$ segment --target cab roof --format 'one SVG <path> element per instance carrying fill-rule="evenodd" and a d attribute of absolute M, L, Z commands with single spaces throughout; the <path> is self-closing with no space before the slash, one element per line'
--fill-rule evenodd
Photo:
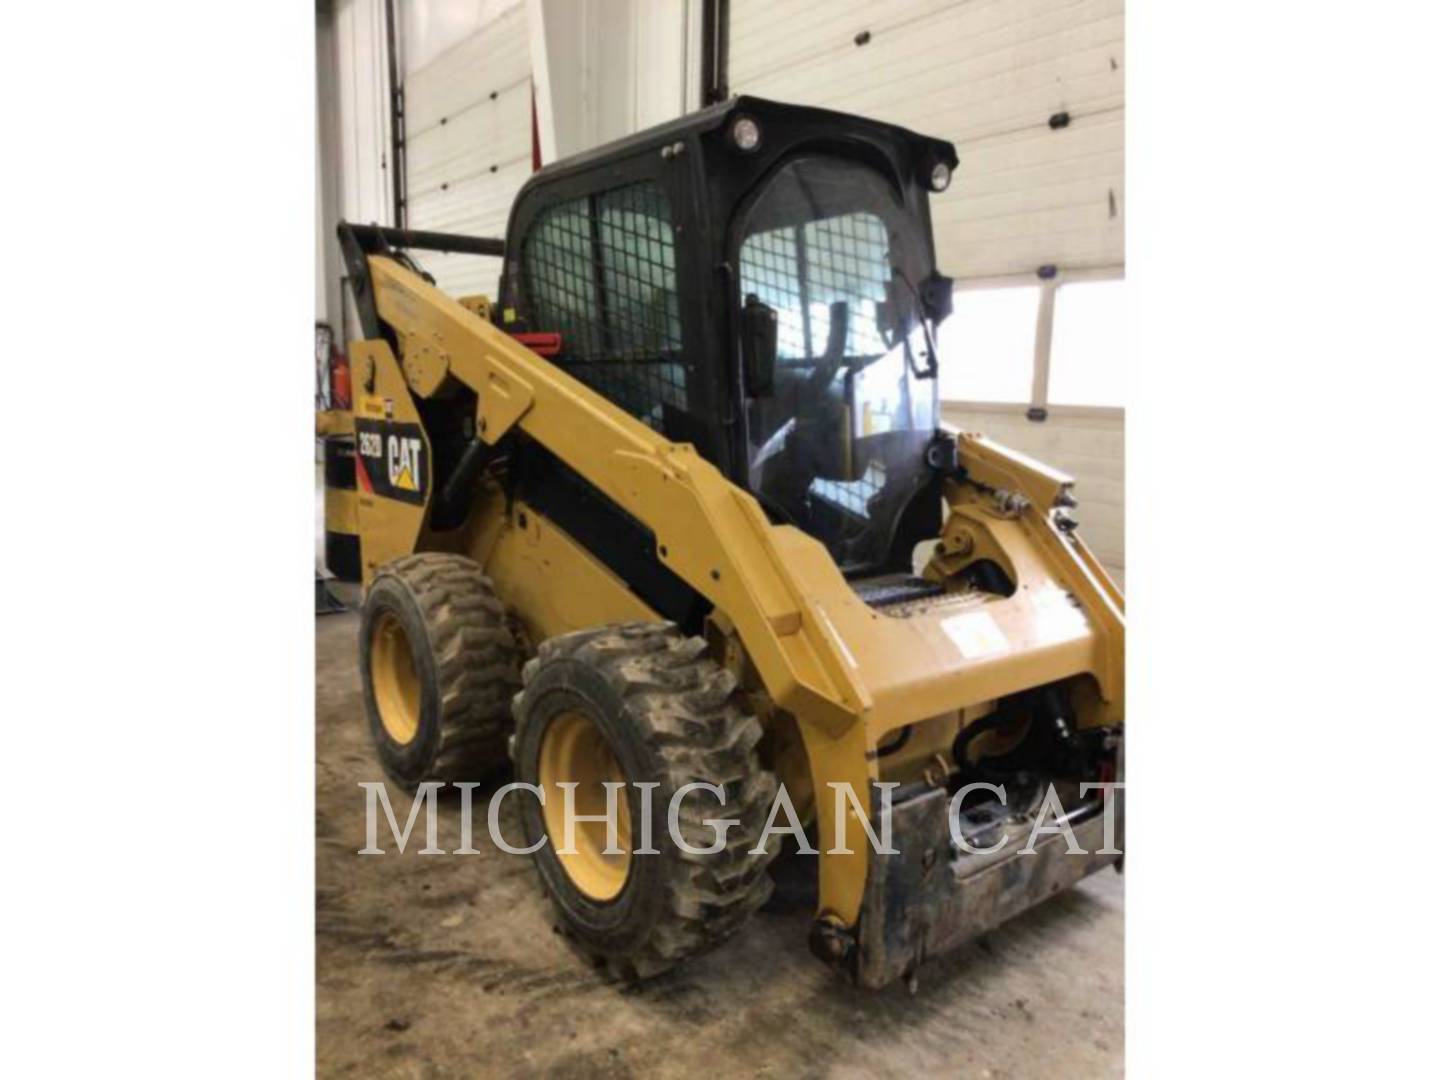
<path fill-rule="evenodd" d="M 685 141 L 725 128 L 732 119 L 744 115 L 755 119 L 764 131 L 767 125 L 777 123 L 792 130 L 808 130 L 819 136 L 850 136 L 888 144 L 909 146 L 917 161 L 942 162 L 953 170 L 958 166 L 958 158 L 951 142 L 921 135 L 899 126 L 847 113 L 741 95 L 544 166 L 529 178 L 517 198 L 522 197 L 526 188 L 574 174 L 648 150 L 659 150 L 678 141 Z"/>

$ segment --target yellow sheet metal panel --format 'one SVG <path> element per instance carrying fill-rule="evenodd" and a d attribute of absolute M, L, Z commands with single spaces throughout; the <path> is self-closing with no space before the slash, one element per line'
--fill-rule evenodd
<path fill-rule="evenodd" d="M 324 491 L 325 531 L 354 535 L 359 533 L 358 500 L 356 491 L 335 488 L 327 486 Z"/>
<path fill-rule="evenodd" d="M 363 341 L 351 344 L 352 367 L 356 373 L 355 408 L 357 479 L 357 516 L 362 537 L 363 575 L 367 585 L 380 565 L 416 550 L 431 495 L 431 450 L 399 365 L 386 341 Z"/>
<path fill-rule="evenodd" d="M 515 610 L 532 642 L 539 642 L 556 635 L 607 623 L 660 619 L 658 615 L 643 602 L 623 582 L 557 526 L 525 504 L 518 502 L 483 551 L 482 565 L 493 580 L 498 594 Z"/>
<path fill-rule="evenodd" d="M 316 436 L 348 435 L 353 434 L 354 429 L 353 420 L 353 413 L 349 410 L 332 409 L 316 412 Z"/>

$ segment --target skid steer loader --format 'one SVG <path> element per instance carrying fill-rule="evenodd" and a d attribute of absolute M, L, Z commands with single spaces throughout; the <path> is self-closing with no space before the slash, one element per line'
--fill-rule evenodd
<path fill-rule="evenodd" d="M 524 838 L 565 935 L 620 979 L 646 978 L 719 943 L 767 899 L 776 842 L 760 845 L 781 787 L 819 853 L 811 950 L 862 986 L 881 986 L 1118 859 L 1122 828 L 1106 799 L 1122 763 L 1124 599 L 1074 530 L 1072 479 L 981 437 L 940 424 L 936 372 L 965 358 L 936 355 L 937 326 L 949 314 L 953 283 L 936 269 L 929 206 L 959 165 L 951 144 L 853 116 L 741 97 L 539 170 L 516 197 L 504 241 L 345 224 L 339 230 L 364 339 L 352 344 L 358 529 L 366 590 L 359 652 L 368 720 L 382 767 L 396 784 L 479 779 L 513 762 Z M 414 250 L 503 258 L 498 298 L 447 296 L 411 257 Z M 679 843 L 662 828 L 668 799 L 696 781 L 716 785 L 681 805 Z M 648 795 L 660 822 L 647 850 L 631 835 Z M 625 785 L 615 808 L 618 849 L 607 844 L 606 782 Z M 574 845 L 562 846 L 563 785 L 573 785 Z M 717 845 L 705 818 L 735 821 Z"/>

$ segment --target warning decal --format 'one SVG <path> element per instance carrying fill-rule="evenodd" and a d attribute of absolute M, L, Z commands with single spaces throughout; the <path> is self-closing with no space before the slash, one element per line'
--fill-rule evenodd
<path fill-rule="evenodd" d="M 356 417 L 356 458 L 357 482 L 361 491 L 417 505 L 424 505 L 429 479 L 426 446 L 421 427 L 417 424 L 389 422 Z"/>

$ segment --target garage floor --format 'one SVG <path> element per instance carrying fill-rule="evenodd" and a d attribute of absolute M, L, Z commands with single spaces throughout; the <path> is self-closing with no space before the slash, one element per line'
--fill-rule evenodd
<path fill-rule="evenodd" d="M 1123 878 L 1105 871 L 973 944 L 924 968 L 914 997 L 901 985 L 879 993 L 856 992 L 812 959 L 807 950 L 808 908 L 765 912 L 721 949 L 636 991 L 605 984 L 553 933 L 528 859 L 500 853 L 483 838 L 482 788 L 474 810 L 479 856 L 421 856 L 422 834 L 399 856 L 380 816 L 382 857 L 355 854 L 365 843 L 364 781 L 381 779 L 365 731 L 356 657 L 357 616 L 345 614 L 317 618 L 317 1057 L 320 1076 L 411 1077 L 532 1075 L 598 1077 L 719 1075 L 793 1077 L 899 1076 L 920 1073 L 990 1077 L 1103 1077 L 1123 1072 Z M 458 798 L 441 801 L 440 845 L 458 848 Z M 403 825 L 410 801 L 392 788 L 390 798 Z"/>

